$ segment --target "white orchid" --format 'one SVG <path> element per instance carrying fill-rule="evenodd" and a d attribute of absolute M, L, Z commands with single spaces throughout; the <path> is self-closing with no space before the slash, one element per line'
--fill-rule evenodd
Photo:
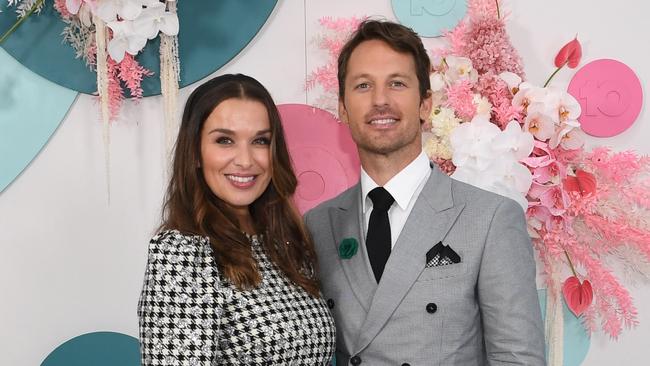
<path fill-rule="evenodd" d="M 457 167 L 451 177 L 455 179 L 478 187 L 488 191 L 508 197 L 516 201 L 522 208 L 525 212 L 528 206 L 528 202 L 526 198 L 526 187 L 530 188 L 532 181 L 532 175 L 526 167 L 516 161 L 508 159 L 503 160 L 495 159 L 491 163 L 486 169 L 480 170 L 472 166 Z"/>
<path fill-rule="evenodd" d="M 558 124 L 571 120 L 577 120 L 581 113 L 581 107 L 578 101 L 571 95 L 565 91 L 553 88 L 547 88 L 548 92 L 545 99 L 545 104 L 549 115 L 553 116 L 555 120 Z"/>
<path fill-rule="evenodd" d="M 532 152 L 534 142 L 531 134 L 522 130 L 517 121 L 511 121 L 503 131 L 483 117 L 475 117 L 471 122 L 462 124 L 452 132 L 450 139 L 453 153 L 452 161 L 456 167 L 453 178 L 511 198 L 518 202 L 525 211 L 527 207 L 527 201 L 525 196 L 532 183 L 532 175 L 527 167 L 518 161 L 525 158 Z"/>
<path fill-rule="evenodd" d="M 471 122 L 462 124 L 453 130 L 450 136 L 450 140 L 453 152 L 452 162 L 457 167 L 461 167 L 465 165 L 474 165 L 480 170 L 485 169 L 490 163 L 493 158 L 491 143 L 494 137 L 501 133 L 500 129 L 486 118 L 481 116 L 475 116 Z"/>
<path fill-rule="evenodd" d="M 145 47 L 147 40 L 157 37 L 160 31 L 171 36 L 177 35 L 179 30 L 179 23 L 177 14 L 165 11 L 167 5 L 155 0 L 133 0 L 133 2 L 138 4 L 139 10 L 136 17 L 132 19 L 128 19 L 120 12 L 123 12 L 131 17 L 137 13 L 130 7 L 134 5 L 127 6 L 119 1 L 108 4 L 111 0 L 104 0 L 97 5 L 97 11 L 103 6 L 104 17 L 113 17 L 114 20 L 107 22 L 108 27 L 113 31 L 113 36 L 108 45 L 108 52 L 112 59 L 119 63 L 127 52 L 132 55 L 135 55 Z M 116 20 L 118 15 L 125 20 Z"/>
<path fill-rule="evenodd" d="M 522 81 L 521 77 L 518 75 L 514 73 L 506 71 L 507 72 L 502 72 L 499 76 L 508 86 L 509 89 L 512 95 L 514 95 L 518 92 L 520 88 L 519 88 Z"/>
<path fill-rule="evenodd" d="M 580 122 L 571 120 L 564 123 L 551 138 L 549 142 L 549 146 L 554 149 L 559 145 L 568 150 L 576 149 L 580 147 L 584 144 L 584 134 L 580 128 Z"/>
<path fill-rule="evenodd" d="M 178 17 L 176 14 L 166 11 L 166 5 L 157 1 L 152 1 L 146 8 L 142 10 L 142 14 L 138 18 L 134 20 L 134 31 L 145 36 L 149 39 L 153 39 L 161 32 L 170 36 L 174 36 L 178 34 L 179 30 L 179 22 Z"/>
<path fill-rule="evenodd" d="M 518 122 L 513 120 L 514 121 L 509 122 L 505 129 L 493 139 L 493 148 L 498 153 L 505 154 L 513 157 L 517 162 L 526 158 L 531 154 L 534 147 L 534 138 L 530 133 L 523 131 Z"/>
<path fill-rule="evenodd" d="M 475 83 L 478 79 L 478 73 L 473 67 L 472 63 L 470 59 L 465 57 L 459 57 L 451 55 L 445 57 L 445 61 L 448 67 L 448 69 L 445 74 L 450 83 L 453 84 L 459 81 L 464 80 L 468 80 Z"/>
<path fill-rule="evenodd" d="M 117 21 L 119 17 L 124 20 L 133 20 L 139 17 L 143 9 L 144 1 L 140 0 L 97 0 L 94 13 L 106 23 Z"/>
<path fill-rule="evenodd" d="M 539 141 L 546 141 L 554 135 L 556 127 L 556 125 L 553 118 L 540 111 L 532 109 L 528 111 L 524 121 L 524 130 L 529 132 L 536 137 Z"/>
<path fill-rule="evenodd" d="M 526 82 L 519 84 L 517 93 L 513 96 L 512 105 L 522 108 L 522 110 L 527 111 L 530 106 L 539 103 L 543 106 L 544 100 L 546 96 L 546 89 L 538 87 Z"/>
<path fill-rule="evenodd" d="M 136 55 L 141 50 L 145 47 L 148 38 L 134 31 L 133 26 L 133 22 L 129 21 L 116 21 L 108 23 L 109 28 L 113 31 L 113 38 L 108 42 L 107 49 L 109 54 L 112 59 L 118 63 L 122 61 L 126 52 L 132 55 Z"/>

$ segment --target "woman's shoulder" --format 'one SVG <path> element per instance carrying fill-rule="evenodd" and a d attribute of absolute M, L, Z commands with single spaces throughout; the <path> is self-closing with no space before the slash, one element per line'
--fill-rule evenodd
<path fill-rule="evenodd" d="M 159 253 L 167 256 L 172 255 L 197 257 L 195 256 L 212 256 L 212 248 L 209 239 L 206 237 L 190 233 L 185 233 L 175 229 L 170 230 L 163 230 L 154 235 L 150 241 L 149 246 L 150 253 Z"/>

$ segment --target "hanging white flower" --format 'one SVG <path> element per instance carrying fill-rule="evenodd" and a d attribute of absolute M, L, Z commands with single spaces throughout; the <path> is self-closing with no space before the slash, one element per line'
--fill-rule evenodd
<path fill-rule="evenodd" d="M 158 36 L 159 32 L 161 32 L 169 36 L 174 36 L 178 34 L 179 30 L 179 22 L 177 14 L 166 11 L 166 5 L 157 1 L 152 1 L 146 8 L 142 10 L 142 14 L 135 20 L 133 26 L 136 33 L 146 36 L 148 39 L 152 39 Z"/>
<path fill-rule="evenodd" d="M 118 63 L 122 61 L 126 52 L 132 55 L 136 55 L 141 50 L 145 47 L 148 38 L 134 31 L 132 21 L 115 21 L 107 24 L 109 28 L 113 31 L 113 38 L 108 42 L 107 49 L 111 58 Z"/>
<path fill-rule="evenodd" d="M 106 23 L 117 21 L 119 17 L 124 20 L 133 20 L 139 17 L 143 9 L 144 1 L 140 0 L 98 0 L 95 5 L 94 13 Z"/>
<path fill-rule="evenodd" d="M 145 47 L 147 40 L 156 38 L 161 31 L 165 34 L 171 36 L 177 35 L 179 30 L 179 23 L 177 14 L 166 11 L 166 4 L 153 0 L 144 0 L 142 1 L 137 1 L 140 5 L 140 11 L 135 19 L 131 20 L 115 20 L 107 23 L 113 32 L 113 37 L 108 44 L 108 51 L 111 58 L 117 62 L 121 62 L 126 52 L 134 56 Z M 147 5 L 143 9 L 142 5 Z"/>

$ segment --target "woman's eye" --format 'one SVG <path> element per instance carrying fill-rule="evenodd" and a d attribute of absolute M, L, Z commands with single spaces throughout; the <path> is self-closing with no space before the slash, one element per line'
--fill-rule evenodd
<path fill-rule="evenodd" d="M 266 137 L 261 137 L 254 140 L 253 143 L 259 145 L 270 145 L 270 138 Z"/>
<path fill-rule="evenodd" d="M 222 137 L 224 136 L 217 138 L 216 141 L 217 144 L 231 144 L 234 142 L 228 137 Z"/>

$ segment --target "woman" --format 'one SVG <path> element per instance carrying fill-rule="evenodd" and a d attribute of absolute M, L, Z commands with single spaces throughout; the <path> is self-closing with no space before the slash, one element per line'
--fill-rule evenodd
<path fill-rule="evenodd" d="M 278 111 L 268 91 L 253 78 L 239 74 L 219 76 L 202 85 L 193 92 L 186 104 L 175 150 L 172 174 L 164 206 L 162 230 L 150 242 L 147 268 L 138 310 L 143 365 L 327 365 L 333 356 L 335 329 L 327 306 L 321 298 L 315 273 L 316 261 L 313 245 L 291 200 L 297 181 L 292 170 Z"/>

